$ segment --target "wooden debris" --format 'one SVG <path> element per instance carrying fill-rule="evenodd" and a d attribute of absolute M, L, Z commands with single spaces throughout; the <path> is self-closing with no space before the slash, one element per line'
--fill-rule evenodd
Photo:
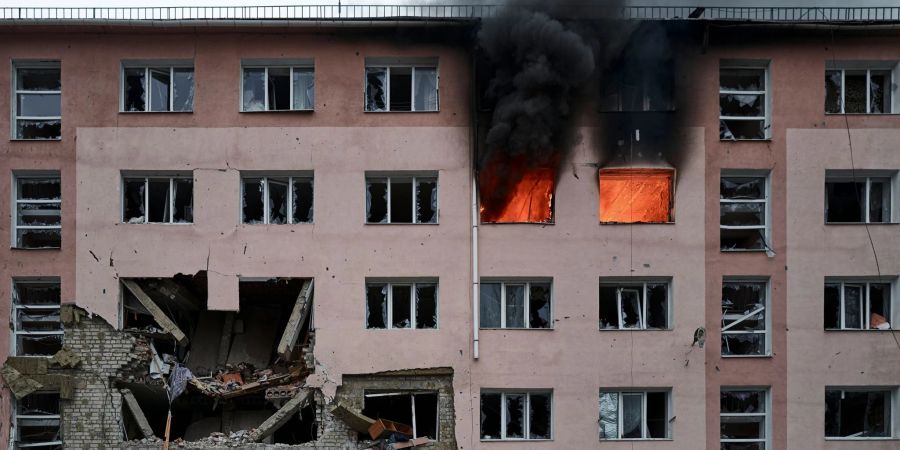
<path fill-rule="evenodd" d="M 313 280 L 306 280 L 294 305 L 294 306 L 288 322 L 277 348 L 277 353 L 287 360 L 296 343 L 309 312 L 310 301 L 313 288 Z"/>
<path fill-rule="evenodd" d="M 369 427 L 376 421 L 368 417 L 357 411 L 348 408 L 340 404 L 339 404 L 330 411 L 332 415 L 340 419 L 353 430 L 359 433 L 368 433 Z"/>
<path fill-rule="evenodd" d="M 129 389 L 122 389 L 120 392 L 124 403 L 137 423 L 143 437 L 146 438 L 150 438 L 154 436 L 152 429 L 137 401 Z"/>
<path fill-rule="evenodd" d="M 122 283 L 150 313 L 161 328 L 172 335 L 180 345 L 188 342 L 188 338 L 182 331 L 155 303 L 138 284 L 131 280 L 124 280 L 123 278 Z"/>
<path fill-rule="evenodd" d="M 397 422 L 392 421 L 385 419 L 378 419 L 368 428 L 368 433 L 372 439 L 379 439 L 391 433 L 401 433 L 409 436 L 413 436 L 413 430 L 411 426 Z"/>

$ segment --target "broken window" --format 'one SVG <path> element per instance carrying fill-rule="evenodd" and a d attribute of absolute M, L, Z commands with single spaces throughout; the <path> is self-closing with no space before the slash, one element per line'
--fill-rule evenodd
<path fill-rule="evenodd" d="M 863 280 L 838 280 L 828 279 L 825 284 L 824 295 L 824 329 L 890 330 L 892 318 L 892 284 L 883 282 L 871 282 Z"/>
<path fill-rule="evenodd" d="M 768 333 L 768 308 L 767 282 L 755 280 L 725 280 L 722 287 L 722 315 L 721 352 L 723 356 L 763 356 L 769 354 Z"/>
<path fill-rule="evenodd" d="M 313 178 L 309 176 L 271 175 L 273 176 L 247 176 L 242 178 L 242 222 L 248 224 L 280 224 L 311 223 L 313 219 Z"/>
<path fill-rule="evenodd" d="M 724 174 L 720 177 L 720 250 L 725 251 L 762 251 L 768 249 L 768 185 L 766 176 L 744 176 L 736 175 L 732 176 Z"/>
<path fill-rule="evenodd" d="M 194 86 L 194 70 L 191 61 L 176 65 L 155 65 L 151 66 L 129 63 L 123 64 L 123 90 L 121 112 L 191 112 L 193 108 Z"/>
<path fill-rule="evenodd" d="M 523 392 L 505 391 L 482 391 L 480 401 L 480 436 L 482 440 L 552 440 L 551 415 L 551 409 L 552 395 L 551 391 L 527 391 Z"/>
<path fill-rule="evenodd" d="M 439 397 L 436 391 L 414 391 L 390 392 L 366 391 L 364 395 L 364 407 L 361 414 L 376 420 L 383 419 L 411 426 L 412 432 L 412 438 L 427 437 L 434 440 L 438 440 L 439 420 Z"/>
<path fill-rule="evenodd" d="M 59 62 L 14 62 L 14 84 L 15 100 L 13 104 L 13 139 L 32 140 L 48 139 L 57 140 L 61 138 L 61 74 Z"/>
<path fill-rule="evenodd" d="M 754 140 L 767 139 L 770 135 L 770 128 L 768 88 L 768 64 L 750 65 L 727 64 L 723 63 L 720 69 L 720 140 Z"/>
<path fill-rule="evenodd" d="M 547 329 L 552 328 L 551 307 L 552 294 L 550 281 L 484 281 L 480 283 L 480 328 L 538 328 Z"/>
<path fill-rule="evenodd" d="M 425 281 L 423 282 L 367 282 L 366 287 L 366 327 L 370 329 L 388 329 L 407 328 L 418 329 L 437 328 L 438 320 L 438 283 Z"/>
<path fill-rule="evenodd" d="M 247 65 L 243 66 L 241 111 L 245 112 L 266 111 L 313 111 L 315 102 L 315 71 L 311 61 L 296 65 L 269 65 L 263 66 Z"/>
<path fill-rule="evenodd" d="M 892 404 L 893 390 L 873 388 L 842 389 L 834 388 L 825 388 L 825 436 L 829 438 L 855 438 L 892 437 Z"/>
<path fill-rule="evenodd" d="M 723 389 L 720 394 L 720 441 L 722 450 L 765 450 L 769 448 L 767 431 L 768 421 L 767 391 L 758 389 Z"/>
<path fill-rule="evenodd" d="M 674 169 L 645 169 L 623 168 L 621 169 L 600 169 L 599 174 L 599 218 L 601 223 L 661 223 L 672 222 Z"/>
<path fill-rule="evenodd" d="M 12 353 L 19 356 L 52 356 L 62 348 L 63 331 L 60 319 L 60 286 L 59 281 L 17 279 L 13 281 L 12 300 L 14 317 L 12 321 L 14 339 Z"/>
<path fill-rule="evenodd" d="M 381 176 L 369 175 L 366 179 L 366 223 L 413 223 L 417 224 L 430 223 L 438 223 L 438 186 L 436 174 L 422 175 L 408 175 L 398 174 L 389 176 Z"/>
<path fill-rule="evenodd" d="M 826 175 L 825 190 L 825 223 L 892 223 L 891 211 L 892 193 L 893 187 L 891 177 L 886 174 L 882 176 L 866 176 L 866 171 L 855 171 L 856 173 L 845 171 L 828 171 Z"/>
<path fill-rule="evenodd" d="M 370 65 L 366 67 L 365 111 L 372 112 L 405 111 L 438 111 L 438 75 L 436 66 L 392 65 Z"/>
<path fill-rule="evenodd" d="M 608 282 L 600 281 L 600 329 L 669 329 L 669 286 L 667 281 L 635 281 L 623 282 L 614 281 Z"/>
<path fill-rule="evenodd" d="M 12 423 L 13 427 L 11 431 L 14 448 L 18 448 L 63 449 L 63 440 L 61 434 L 60 396 L 58 392 L 36 391 L 16 401 Z"/>
<path fill-rule="evenodd" d="M 193 223 L 193 181 L 189 174 L 173 176 L 123 176 L 123 222 L 128 223 Z"/>
<path fill-rule="evenodd" d="M 646 391 L 632 392 L 600 391 L 600 439 L 606 440 L 627 439 L 664 439 L 669 437 L 668 427 L 669 419 L 668 398 L 670 394 L 666 391 Z"/>
<path fill-rule="evenodd" d="M 24 173 L 14 173 L 14 193 L 15 203 L 12 215 L 15 219 L 13 226 L 15 240 L 13 247 L 18 248 L 59 248 L 61 244 L 61 185 L 59 172 L 48 175 Z"/>
<path fill-rule="evenodd" d="M 858 68 L 845 67 L 841 68 L 835 68 L 833 63 L 829 62 L 825 75 L 825 112 L 831 114 L 889 114 L 893 112 L 893 97 L 892 70 L 881 63 L 847 63 L 848 66 L 858 66 Z"/>

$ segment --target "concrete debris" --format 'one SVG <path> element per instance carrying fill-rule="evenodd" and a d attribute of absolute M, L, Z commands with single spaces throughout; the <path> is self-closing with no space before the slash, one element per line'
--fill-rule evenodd
<path fill-rule="evenodd" d="M 163 312 L 143 289 L 135 282 L 131 280 L 123 280 L 121 282 L 135 297 L 140 303 L 153 317 L 163 330 L 170 334 L 181 344 L 187 343 L 188 339 L 184 332 Z"/>
<path fill-rule="evenodd" d="M 308 316 L 309 312 L 310 299 L 312 294 L 313 284 L 312 280 L 306 280 L 292 310 L 292 312 L 283 334 L 277 348 L 277 353 L 286 359 L 289 358 L 300 334 L 300 332 Z"/>
<path fill-rule="evenodd" d="M 120 390 L 122 395 L 123 403 L 127 408 L 137 423 L 140 430 L 144 438 L 154 437 L 152 429 L 137 401 L 129 389 L 124 389 Z"/>
<path fill-rule="evenodd" d="M 291 419 L 291 417 L 310 401 L 312 397 L 312 391 L 304 389 L 298 392 L 296 396 L 282 406 L 276 413 L 271 416 L 256 429 L 251 434 L 251 441 L 258 442 L 272 434 Z"/>
<path fill-rule="evenodd" d="M 7 363 L 0 368 L 0 375 L 7 386 L 16 398 L 20 399 L 42 388 L 42 384 L 26 376 Z"/>
<path fill-rule="evenodd" d="M 50 362 L 63 368 L 75 368 L 79 366 L 81 362 L 81 358 L 76 353 L 65 347 L 64 347 L 56 353 L 50 360 Z"/>
<path fill-rule="evenodd" d="M 45 358 L 39 358 L 23 356 L 11 356 L 7 358 L 6 363 L 17 370 L 19 372 L 26 375 L 35 375 L 48 373 L 48 360 Z"/>
<path fill-rule="evenodd" d="M 341 404 L 337 404 L 331 411 L 332 415 L 342 420 L 349 427 L 353 430 L 359 433 L 368 433 L 369 427 L 374 424 L 375 420 L 363 415 L 361 412 L 348 408 Z"/>

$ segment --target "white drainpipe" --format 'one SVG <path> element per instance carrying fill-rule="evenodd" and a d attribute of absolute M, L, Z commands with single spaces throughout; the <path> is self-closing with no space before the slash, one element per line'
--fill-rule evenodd
<path fill-rule="evenodd" d="M 472 178 L 472 297 L 473 319 L 473 359 L 479 359 L 479 299 L 480 295 L 479 282 L 478 257 L 478 228 L 479 220 L 477 196 L 477 182 L 474 170 Z"/>

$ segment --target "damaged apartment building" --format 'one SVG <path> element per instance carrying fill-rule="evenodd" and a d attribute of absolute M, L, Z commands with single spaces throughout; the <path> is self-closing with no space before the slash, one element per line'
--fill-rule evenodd
<path fill-rule="evenodd" d="M 356 5 L 324 4 L 274 7 L 0 8 L 1 126 L 9 135 L 0 141 L 0 234 L 8 239 L 0 263 L 0 297 L 10 332 L 0 335 L 0 447 L 15 449 L 297 448 L 338 449 L 658 448 L 692 450 L 894 449 L 900 441 L 900 258 L 898 233 L 900 184 L 900 7 L 658 7 L 602 2 L 538 6 L 534 2 Z"/>

